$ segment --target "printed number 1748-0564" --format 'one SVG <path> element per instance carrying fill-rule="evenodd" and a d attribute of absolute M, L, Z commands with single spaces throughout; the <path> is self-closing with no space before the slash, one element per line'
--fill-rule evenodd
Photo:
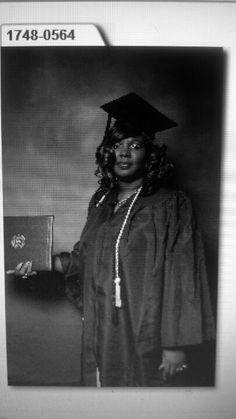
<path fill-rule="evenodd" d="M 95 25 L 91 24 L 40 24 L 31 25 L 20 24 L 16 25 L 2 25 L 1 29 L 2 41 L 2 47 L 33 46 L 78 46 L 83 45 L 104 46 L 104 42 L 98 30 Z"/>
<path fill-rule="evenodd" d="M 17 29 L 13 30 L 8 30 L 7 34 L 9 41 L 13 40 L 17 41 L 21 39 L 36 41 L 39 39 L 49 40 L 53 40 L 55 41 L 60 39 L 61 40 L 71 39 L 74 40 L 75 38 L 75 30 L 73 29 L 69 30 L 69 31 L 65 29 L 45 29 L 41 32 L 36 29 L 26 30 Z"/>

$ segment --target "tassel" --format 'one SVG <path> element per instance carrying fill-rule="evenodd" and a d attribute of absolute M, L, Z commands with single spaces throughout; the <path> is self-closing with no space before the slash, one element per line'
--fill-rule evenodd
<path fill-rule="evenodd" d="M 121 292 L 120 281 L 121 281 L 119 277 L 116 277 L 114 281 L 115 285 L 115 306 L 119 308 L 121 308 Z"/>
<path fill-rule="evenodd" d="M 121 289 L 120 284 L 121 280 L 119 276 L 119 246 L 122 235 L 129 216 L 132 208 L 140 192 L 141 192 L 142 186 L 140 186 L 138 190 L 135 193 L 135 195 L 129 207 L 122 225 L 117 238 L 115 246 L 115 274 L 116 276 L 114 280 L 115 288 L 115 307 L 120 308 L 122 307 L 121 294 Z"/>

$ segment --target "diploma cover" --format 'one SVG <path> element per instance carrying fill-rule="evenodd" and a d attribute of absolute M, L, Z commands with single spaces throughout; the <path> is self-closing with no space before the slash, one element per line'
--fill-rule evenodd
<path fill-rule="evenodd" d="M 21 262 L 33 261 L 32 267 L 34 271 L 48 271 L 52 270 L 52 249 L 53 227 L 53 215 L 48 215 L 46 216 L 4 216 L 4 243 L 5 265 L 5 270 L 13 270 Z"/>

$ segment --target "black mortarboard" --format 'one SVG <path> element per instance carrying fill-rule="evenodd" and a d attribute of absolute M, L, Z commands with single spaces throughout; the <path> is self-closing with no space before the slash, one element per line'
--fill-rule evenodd
<path fill-rule="evenodd" d="M 177 126 L 178 124 L 160 112 L 155 108 L 135 93 L 130 93 L 112 101 L 101 106 L 102 109 L 108 113 L 108 122 L 106 130 L 105 137 L 108 130 L 111 122 L 111 118 L 115 118 L 116 120 L 130 123 L 133 126 L 148 134 L 154 136 L 155 132 L 161 131 Z"/>

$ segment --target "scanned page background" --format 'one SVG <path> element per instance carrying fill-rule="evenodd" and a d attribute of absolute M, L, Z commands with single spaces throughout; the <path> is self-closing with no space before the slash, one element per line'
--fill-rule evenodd
<path fill-rule="evenodd" d="M 201 417 L 234 418 L 236 405 L 234 396 L 236 335 L 234 324 L 236 316 L 235 299 L 236 295 L 235 274 L 236 223 L 235 219 L 236 193 L 236 175 L 235 171 L 236 151 L 236 30 L 235 26 L 236 10 L 236 3 L 172 3 L 146 2 L 142 3 L 82 2 L 30 3 L 0 3 L 1 23 L 63 22 L 93 22 L 100 26 L 107 41 L 112 45 L 161 45 L 198 46 L 223 46 L 227 54 L 227 70 L 226 79 L 223 168 L 222 181 L 220 259 L 219 272 L 219 301 L 217 386 L 213 389 L 193 389 L 189 390 L 179 389 L 156 389 L 90 390 L 55 388 L 12 388 L 7 386 L 4 295 L 4 280 L 0 286 L 0 323 L 0 368 L 1 372 L 0 417 L 13 418 L 62 418 L 66 417 L 101 418 L 159 417 L 166 418 L 176 417 L 197 418 Z M 3 278 L 3 263 L 1 277 Z"/>

